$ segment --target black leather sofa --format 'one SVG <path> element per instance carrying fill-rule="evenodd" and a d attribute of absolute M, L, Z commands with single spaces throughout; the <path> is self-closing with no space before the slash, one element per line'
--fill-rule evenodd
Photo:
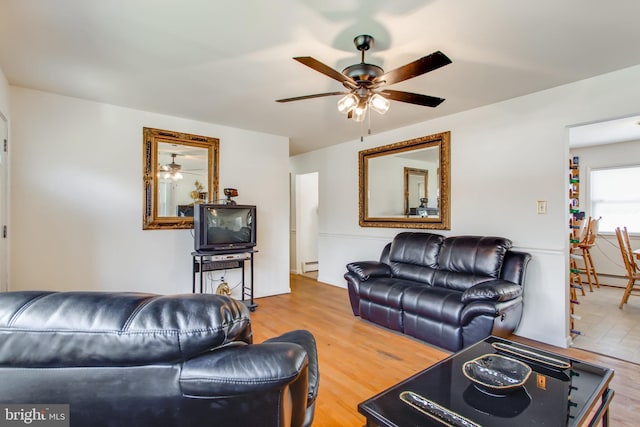
<path fill-rule="evenodd" d="M 491 335 L 507 336 L 518 326 L 522 313 L 522 297 L 524 277 L 531 254 L 511 250 L 511 240 L 499 237 L 466 236 L 446 237 L 432 233 L 404 232 L 397 235 L 383 250 L 379 261 L 354 262 L 347 265 L 346 281 L 353 315 L 451 351 L 457 351 Z"/>
<path fill-rule="evenodd" d="M 312 422 L 319 380 L 315 339 L 307 330 L 293 331 L 258 344 L 253 344 L 249 311 L 243 303 L 224 296 L 196 294 L 165 296 L 135 293 L 65 292 L 0 292 L 0 404 L 69 404 L 71 427 L 92 426 L 309 426 Z"/>

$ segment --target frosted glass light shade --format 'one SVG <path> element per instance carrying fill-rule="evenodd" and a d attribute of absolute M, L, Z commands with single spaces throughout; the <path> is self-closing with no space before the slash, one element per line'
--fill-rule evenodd
<path fill-rule="evenodd" d="M 163 178 L 166 180 L 170 180 L 175 181 L 180 180 L 184 178 L 183 174 L 179 172 L 170 172 L 168 171 L 163 174 Z"/>
<path fill-rule="evenodd" d="M 366 103 L 362 103 L 356 107 L 353 111 L 353 117 L 356 122 L 361 122 L 364 120 L 366 113 L 367 109 L 367 105 Z"/>
<path fill-rule="evenodd" d="M 389 109 L 390 105 L 390 101 L 378 94 L 374 94 L 369 101 L 370 108 L 380 114 L 385 114 Z"/>
<path fill-rule="evenodd" d="M 349 93 L 340 99 L 337 103 L 338 110 L 342 113 L 347 113 L 357 106 L 358 102 L 358 98 L 352 93 Z"/>

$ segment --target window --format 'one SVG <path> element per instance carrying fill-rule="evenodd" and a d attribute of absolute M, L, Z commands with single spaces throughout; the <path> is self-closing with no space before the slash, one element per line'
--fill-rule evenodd
<path fill-rule="evenodd" d="M 590 174 L 590 190 L 591 216 L 595 218 L 602 217 L 599 226 L 599 232 L 614 232 L 616 227 L 626 226 L 629 232 L 640 233 L 640 166 L 623 167 L 592 170 Z"/>

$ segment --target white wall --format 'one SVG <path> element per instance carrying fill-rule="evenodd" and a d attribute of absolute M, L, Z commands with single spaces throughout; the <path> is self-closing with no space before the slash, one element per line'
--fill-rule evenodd
<path fill-rule="evenodd" d="M 585 211 L 586 215 L 590 215 L 590 170 L 609 167 L 632 166 L 640 164 L 640 141 L 631 141 L 618 143 L 571 149 L 571 156 L 576 155 L 580 157 L 580 209 Z M 625 287 L 627 282 L 625 269 L 615 233 L 605 233 L 599 232 L 595 247 L 590 251 L 601 283 L 611 285 Z M 630 238 L 632 247 L 640 247 L 640 235 L 631 234 Z M 609 275 L 622 276 L 621 278 L 609 277 Z"/>
<path fill-rule="evenodd" d="M 363 143 L 357 140 L 293 157 L 290 162 L 292 174 L 320 171 L 320 205 L 319 280 L 341 287 L 347 286 L 343 277 L 346 263 L 357 260 L 378 259 L 381 247 L 401 229 L 363 228 L 358 227 L 358 151 L 369 148 L 445 131 L 451 131 L 451 230 L 441 234 L 450 235 L 470 234 L 503 236 L 513 240 L 516 249 L 527 251 L 533 254 L 526 281 L 524 315 L 517 333 L 525 337 L 561 346 L 569 344 L 567 295 L 568 209 L 568 133 L 567 126 L 638 113 L 640 109 L 636 101 L 640 96 L 640 66 L 628 69 L 395 130 L 367 137 Z M 537 200 L 547 200 L 548 212 L 545 216 L 536 213 Z"/>
<path fill-rule="evenodd" d="M 238 203 L 257 205 L 258 253 L 255 257 L 255 293 L 257 297 L 289 292 L 289 249 L 288 138 L 97 103 L 11 86 L 12 138 L 11 216 L 12 222 L 10 289 L 93 290 L 123 290 L 168 293 L 191 292 L 191 252 L 193 248 L 192 230 L 142 230 L 142 130 L 144 126 L 216 137 L 220 139 L 220 188 L 233 187 L 239 190 Z M 226 274 L 231 287 L 240 280 L 240 270 Z"/>
<path fill-rule="evenodd" d="M 0 114 L 4 115 L 5 118 L 9 119 L 9 86 L 5 76 L 2 69 L 0 67 Z"/>

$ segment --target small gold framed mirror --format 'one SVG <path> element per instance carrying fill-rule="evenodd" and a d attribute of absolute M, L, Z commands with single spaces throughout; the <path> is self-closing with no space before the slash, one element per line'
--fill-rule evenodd
<path fill-rule="evenodd" d="M 143 229 L 186 229 L 193 228 L 193 210 L 195 204 L 218 200 L 219 140 L 215 138 L 144 127 L 143 132 Z"/>

